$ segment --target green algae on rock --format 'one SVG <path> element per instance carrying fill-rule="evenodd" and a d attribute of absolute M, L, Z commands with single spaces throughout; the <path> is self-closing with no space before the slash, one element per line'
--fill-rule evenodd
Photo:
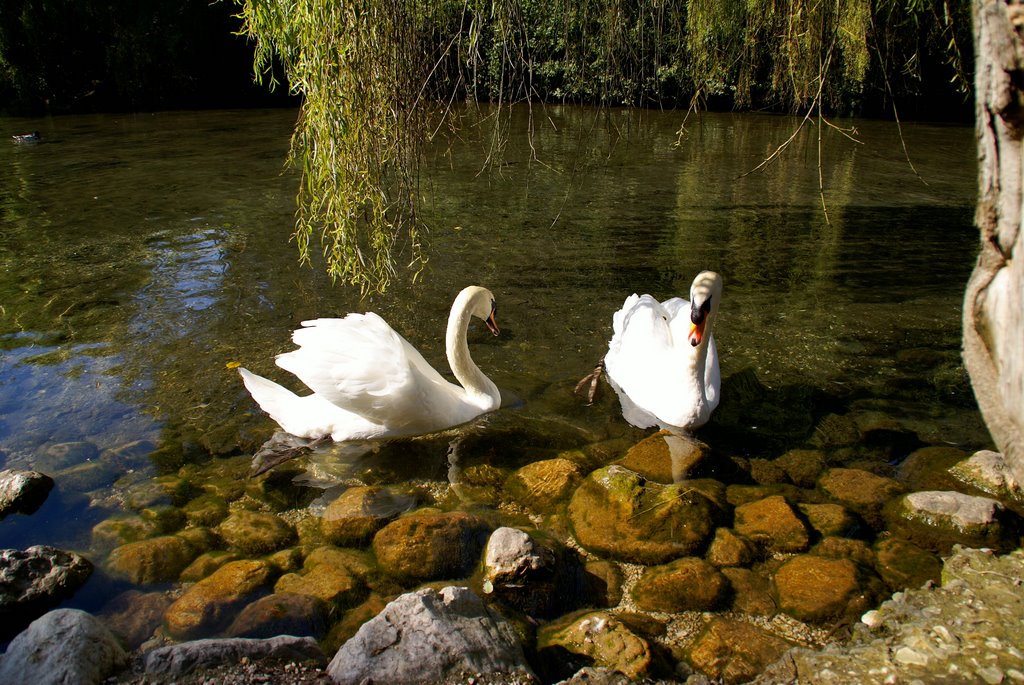
<path fill-rule="evenodd" d="M 611 558 L 634 563 L 658 564 L 696 553 L 706 545 L 722 513 L 712 501 L 685 483 L 668 485 L 649 482 L 637 473 L 616 464 L 591 473 L 577 489 L 570 502 L 569 515 L 577 540 L 586 549 Z"/>
<path fill-rule="evenodd" d="M 188 588 L 164 613 L 164 625 L 170 635 L 181 641 L 216 634 L 223 630 L 243 607 L 257 598 L 270 592 L 270 584 L 274 575 L 273 567 L 265 561 L 241 560 L 225 564 L 211 575 Z"/>

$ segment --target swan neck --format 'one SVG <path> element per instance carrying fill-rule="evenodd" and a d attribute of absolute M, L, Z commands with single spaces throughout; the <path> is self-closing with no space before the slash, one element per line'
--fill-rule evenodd
<path fill-rule="evenodd" d="M 714 309 L 709 316 L 701 342 L 694 348 L 690 348 L 693 353 L 686 356 L 685 367 L 687 382 L 692 383 L 697 390 L 702 404 L 706 401 L 706 372 L 708 352 L 713 333 L 714 318 Z"/>
<path fill-rule="evenodd" d="M 456 379 L 469 395 L 482 395 L 497 401 L 500 396 L 496 385 L 483 374 L 471 357 L 467 341 L 468 331 L 471 316 L 467 302 L 454 307 L 449 318 L 446 336 L 446 349 L 449 365 Z"/>

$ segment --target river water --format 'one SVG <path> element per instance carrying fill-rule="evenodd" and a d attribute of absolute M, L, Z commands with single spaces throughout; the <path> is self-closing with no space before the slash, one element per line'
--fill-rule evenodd
<path fill-rule="evenodd" d="M 40 130 L 42 142 L 0 144 L 0 464 L 57 473 L 57 490 L 39 513 L 0 522 L 0 548 L 50 543 L 92 554 L 91 527 L 119 510 L 118 485 L 251 453 L 274 428 L 248 397 L 233 368 L 237 363 L 299 389 L 272 357 L 291 348 L 290 333 L 303 319 L 369 310 L 377 311 L 442 370 L 444 322 L 454 293 L 471 282 L 489 287 L 498 299 L 499 338 L 475 326 L 469 340 L 475 360 L 510 399 L 494 423 L 523 421 L 503 448 L 459 455 L 466 463 L 491 460 L 510 468 L 547 455 L 539 426 L 567 426 L 594 441 L 630 433 L 612 399 L 587 407 L 571 390 L 604 353 L 613 313 L 631 292 L 685 296 L 693 276 L 703 268 L 721 272 L 725 285 L 716 335 L 725 387 L 722 409 L 698 435 L 722 455 L 771 457 L 813 441 L 817 421 L 827 414 L 879 415 L 912 445 L 947 444 L 973 449 L 990 445 L 959 358 L 961 297 L 976 254 L 974 134 L 969 127 L 905 124 L 842 119 L 819 132 L 812 120 L 766 168 L 757 169 L 802 123 L 795 117 L 744 114 L 683 114 L 536 107 L 481 119 L 430 151 L 422 187 L 429 264 L 416 283 L 400 276 L 386 295 L 369 297 L 332 285 L 319 268 L 300 267 L 291 235 L 297 177 L 282 169 L 296 112 L 286 110 L 108 115 L 1 121 L 6 135 Z M 443 453 L 391 464 L 388 479 L 443 477 L 449 465 Z M 728 410 L 730 382 L 740 396 L 755 377 L 763 387 L 756 401 Z M 320 458 L 311 483 L 344 477 L 329 456 Z M 81 486 L 84 463 L 97 460 L 108 466 Z M 509 131 L 505 145 L 494 143 L 495 126 Z"/>

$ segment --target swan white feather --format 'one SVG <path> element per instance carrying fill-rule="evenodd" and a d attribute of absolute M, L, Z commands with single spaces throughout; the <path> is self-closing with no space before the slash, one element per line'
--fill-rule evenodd
<path fill-rule="evenodd" d="M 604 362 L 607 377 L 619 396 L 624 418 L 633 425 L 643 428 L 657 426 L 677 432 L 687 432 L 705 424 L 720 401 L 720 374 L 717 350 L 712 332 L 721 297 L 722 279 L 716 272 L 704 271 L 696 277 L 691 287 L 689 301 L 678 297 L 661 302 L 650 295 L 630 295 L 613 317 L 613 333 Z"/>
<path fill-rule="evenodd" d="M 307 320 L 291 336 L 298 349 L 276 356 L 277 365 L 298 377 L 314 393 L 301 397 L 274 382 L 240 368 L 242 379 L 253 398 L 287 433 L 308 439 L 330 435 L 334 441 L 361 440 L 419 435 L 457 426 L 500 406 L 500 392 L 471 359 L 466 339 L 471 316 L 484 319 L 495 336 L 499 333 L 494 320 L 494 297 L 487 289 L 471 285 L 460 292 L 452 305 L 446 336 L 446 351 L 451 368 L 460 385 L 453 384 L 439 374 L 410 343 L 375 313 L 350 314 L 343 318 Z"/>

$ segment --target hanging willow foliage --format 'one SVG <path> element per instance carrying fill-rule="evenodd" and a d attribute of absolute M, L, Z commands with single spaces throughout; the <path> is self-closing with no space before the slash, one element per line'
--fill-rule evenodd
<path fill-rule="evenodd" d="M 430 109 L 417 102 L 430 69 L 416 15 L 416 4 L 401 0 L 310 1 L 252 0 L 241 4 L 245 30 L 256 43 L 256 74 L 268 74 L 275 53 L 281 61 L 291 89 L 303 96 L 301 112 L 292 138 L 290 162 L 302 172 L 294 237 L 302 259 L 309 262 L 311 245 L 318 235 L 330 277 L 359 287 L 362 291 L 385 290 L 394 272 L 399 238 L 405 238 L 413 267 L 424 258 L 415 213 L 415 195 L 420 153 Z"/>
<path fill-rule="evenodd" d="M 710 96 L 722 96 L 738 107 L 765 107 L 795 111 L 856 108 L 871 85 L 876 99 L 914 91 L 926 63 L 935 64 L 937 51 L 959 83 L 966 88 L 970 33 L 970 0 L 233 0 L 241 9 L 244 33 L 254 41 L 256 76 L 268 77 L 273 58 L 280 60 L 290 88 L 304 97 L 289 157 L 302 176 L 294 235 L 302 259 L 308 261 L 318 238 L 330 276 L 366 291 L 384 291 L 395 274 L 399 254 L 415 273 L 426 261 L 417 212 L 417 184 L 423 146 L 441 129 L 455 100 L 488 101 L 503 105 L 526 100 L 592 103 L 604 105 L 693 105 Z"/>

